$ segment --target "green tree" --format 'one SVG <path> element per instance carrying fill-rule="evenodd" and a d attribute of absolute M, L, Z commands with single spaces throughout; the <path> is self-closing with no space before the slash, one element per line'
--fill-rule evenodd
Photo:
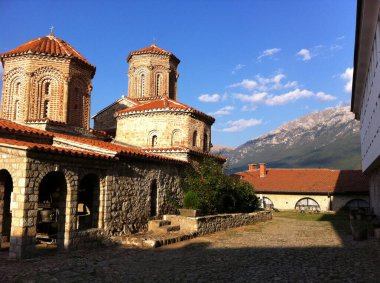
<path fill-rule="evenodd" d="M 184 192 L 184 207 L 189 208 L 200 209 L 205 213 L 209 214 L 231 212 L 247 212 L 254 211 L 258 206 L 258 200 L 255 194 L 254 189 L 248 182 L 224 174 L 222 165 L 211 158 L 206 158 L 197 166 L 193 168 L 187 168 L 184 173 L 181 180 L 181 186 Z"/>

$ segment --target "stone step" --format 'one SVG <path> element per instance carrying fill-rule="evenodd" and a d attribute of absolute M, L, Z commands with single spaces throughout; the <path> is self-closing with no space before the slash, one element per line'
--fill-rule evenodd
<path fill-rule="evenodd" d="M 158 231 L 156 230 L 163 226 L 168 226 L 172 223 L 170 221 L 166 220 L 152 220 L 148 222 L 148 231 Z"/>
<path fill-rule="evenodd" d="M 187 240 L 195 238 L 198 235 L 195 233 L 188 233 L 174 232 L 170 234 L 160 234 L 148 233 L 144 235 L 129 236 L 124 239 L 121 244 L 129 246 L 132 246 L 140 248 L 157 248 L 163 246 L 168 245 Z"/>
<path fill-rule="evenodd" d="M 179 231 L 180 229 L 180 225 L 164 225 L 166 226 L 162 226 L 158 228 L 160 231 L 168 233 L 169 232 Z"/>

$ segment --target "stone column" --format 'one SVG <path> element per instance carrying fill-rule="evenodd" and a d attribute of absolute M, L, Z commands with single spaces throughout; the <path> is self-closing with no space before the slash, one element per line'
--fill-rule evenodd
<path fill-rule="evenodd" d="M 36 225 L 37 219 L 37 206 L 38 194 L 36 197 L 33 191 L 33 187 L 28 187 L 28 179 L 20 174 L 13 179 L 19 182 L 14 182 L 13 191 L 12 219 L 10 243 L 9 257 L 18 259 L 28 257 L 32 253 L 35 248 Z M 26 168 L 24 168 L 24 169 L 26 173 Z"/>

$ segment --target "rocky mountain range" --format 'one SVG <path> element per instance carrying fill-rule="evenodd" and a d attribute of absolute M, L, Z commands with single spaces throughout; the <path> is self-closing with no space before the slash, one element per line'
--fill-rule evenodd
<path fill-rule="evenodd" d="M 354 119 L 354 115 L 350 111 L 350 107 L 341 107 L 329 108 L 323 111 L 315 112 L 285 124 L 267 134 L 254 138 L 235 148 L 219 146 L 212 151 L 227 157 L 228 172 L 234 172 L 246 170 L 249 163 L 267 163 L 269 167 L 276 168 L 321 168 L 344 169 L 361 169 L 360 146 L 360 139 L 359 122 Z"/>

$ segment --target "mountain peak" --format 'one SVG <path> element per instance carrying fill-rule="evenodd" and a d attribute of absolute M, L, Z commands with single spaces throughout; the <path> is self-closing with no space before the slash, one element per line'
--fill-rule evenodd
<path fill-rule="evenodd" d="M 330 108 L 309 114 L 287 123 L 266 134 L 256 137 L 233 150 L 226 152 L 227 161 L 233 172 L 241 169 L 246 170 L 247 164 L 252 163 L 266 162 L 273 167 L 293 168 L 302 167 L 323 167 L 335 169 L 356 169 L 360 168 L 360 151 L 359 122 L 354 119 L 354 115 L 348 106 Z"/>

